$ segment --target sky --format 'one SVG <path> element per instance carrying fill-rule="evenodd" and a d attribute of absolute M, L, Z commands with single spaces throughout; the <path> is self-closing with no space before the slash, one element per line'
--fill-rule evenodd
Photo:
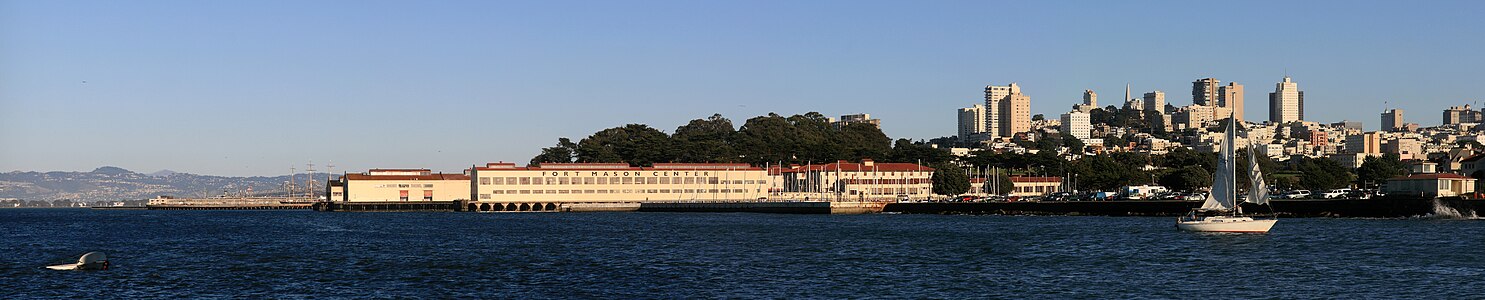
<path fill-rule="evenodd" d="M 1287 73 L 1306 94 L 1306 120 L 1325 122 L 1355 120 L 1374 131 L 1383 108 L 1403 108 L 1406 121 L 1435 126 L 1447 106 L 1479 103 L 1485 75 L 1485 2 L 1477 1 L 870 1 L 26 1 L 0 0 L 0 171 L 87 171 L 104 165 L 144 172 L 162 170 L 226 176 L 280 175 L 313 162 L 321 172 L 334 163 L 336 172 L 408 167 L 457 172 L 472 165 L 500 161 L 524 163 L 562 136 L 577 140 L 605 128 L 640 122 L 670 133 L 688 121 L 720 113 L 739 126 L 748 118 L 773 112 L 789 115 L 815 111 L 830 116 L 869 112 L 892 138 L 928 139 L 956 134 L 955 109 L 983 102 L 983 86 L 1018 83 L 1031 100 L 1033 113 L 1055 117 L 1078 103 L 1085 88 L 1099 92 L 1101 106 L 1118 102 L 1127 83 L 1138 93 L 1161 89 L 1171 105 L 1189 105 L 1192 80 L 1209 77 L 1245 85 L 1247 120 L 1265 120 L 1268 94 Z"/>

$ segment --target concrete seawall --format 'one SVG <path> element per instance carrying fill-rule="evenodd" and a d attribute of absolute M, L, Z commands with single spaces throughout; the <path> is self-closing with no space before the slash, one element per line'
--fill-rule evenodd
<path fill-rule="evenodd" d="M 1176 216 L 1184 214 L 1199 206 L 1201 202 L 1189 201 L 1078 201 L 1074 202 L 981 202 L 959 203 L 888 203 L 882 212 L 943 214 L 1057 215 L 1142 216 Z M 1384 198 L 1380 199 L 1304 199 L 1271 201 L 1273 212 L 1281 217 L 1340 217 L 1363 218 L 1398 218 L 1452 213 L 1439 210 L 1453 210 L 1460 214 L 1467 215 L 1485 210 L 1485 200 L 1471 199 Z M 1259 213 L 1268 213 L 1270 208 L 1244 203 L 1244 211 Z"/>

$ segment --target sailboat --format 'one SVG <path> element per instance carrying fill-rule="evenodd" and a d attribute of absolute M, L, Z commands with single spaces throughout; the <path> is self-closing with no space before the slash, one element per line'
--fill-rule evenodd
<path fill-rule="evenodd" d="M 1202 232 L 1267 233 L 1278 220 L 1273 218 L 1261 219 L 1243 215 L 1239 202 L 1250 202 L 1261 205 L 1268 205 L 1268 191 L 1257 161 L 1257 156 L 1253 146 L 1248 147 L 1249 162 L 1247 169 L 1251 183 L 1251 187 L 1243 198 L 1239 198 L 1237 190 L 1238 170 L 1235 147 L 1237 127 L 1242 123 L 1235 118 L 1230 118 L 1219 153 L 1211 194 L 1200 208 L 1193 209 L 1190 213 L 1178 219 L 1176 225 L 1179 230 Z"/>

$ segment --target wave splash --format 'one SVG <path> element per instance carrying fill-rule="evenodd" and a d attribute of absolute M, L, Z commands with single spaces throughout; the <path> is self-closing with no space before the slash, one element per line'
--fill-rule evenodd
<path fill-rule="evenodd" d="M 1437 199 L 1433 199 L 1432 213 L 1424 216 L 1425 218 L 1434 219 L 1451 219 L 1455 220 L 1476 219 L 1481 219 L 1473 210 L 1466 210 L 1462 212 L 1457 209 L 1447 206 Z"/>

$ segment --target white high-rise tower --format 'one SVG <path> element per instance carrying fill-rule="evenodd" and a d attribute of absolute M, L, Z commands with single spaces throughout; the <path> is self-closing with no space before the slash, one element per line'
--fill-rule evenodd
<path fill-rule="evenodd" d="M 1284 123 L 1303 120 L 1304 116 L 1303 107 L 1303 92 L 1297 88 L 1297 83 L 1293 82 L 1289 76 L 1285 76 L 1282 82 L 1276 83 L 1276 87 L 1275 92 L 1269 94 L 1269 100 L 1270 108 L 1269 121 L 1277 123 Z"/>

